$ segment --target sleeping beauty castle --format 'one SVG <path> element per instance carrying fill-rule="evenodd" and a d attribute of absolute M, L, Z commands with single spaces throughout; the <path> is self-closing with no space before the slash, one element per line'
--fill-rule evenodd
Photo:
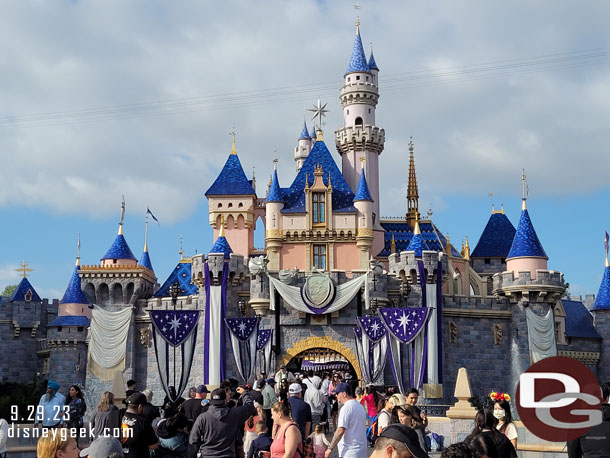
<path fill-rule="evenodd" d="M 514 393 L 519 375 L 538 359 L 559 354 L 583 362 L 602 380 L 610 380 L 610 269 L 607 258 L 602 284 L 593 305 L 566 298 L 563 274 L 549 267 L 549 257 L 535 231 L 536 208 L 528 209 L 524 192 L 521 215 L 507 215 L 504 210 L 493 210 L 472 252 L 467 238 L 458 249 L 434 222 L 420 213 L 413 141 L 404 153 L 409 159 L 405 211 L 391 218 L 381 217 L 380 171 L 386 132 L 376 122 L 380 71 L 372 52 L 366 57 L 358 25 L 339 96 L 345 123 L 332 133 L 321 130 L 325 106 L 318 100 L 314 127 L 304 123 L 294 146 L 295 175 L 291 182 L 279 178 L 274 166 L 266 194 L 260 197 L 241 165 L 235 138 L 221 172 L 205 193 L 214 237 L 205 253 L 189 257 L 182 253 L 168 279 L 156 278 L 147 243 L 139 259 L 128 245 L 122 214 L 117 237 L 99 261 L 82 265 L 78 257 L 61 301 L 41 300 L 26 274 L 12 296 L 0 298 L 2 351 L 11 356 L 0 361 L 1 381 L 29 382 L 37 374 L 57 380 L 64 389 L 75 382 L 84 387 L 88 404 L 94 406 L 104 390 L 124 391 L 123 381 L 135 378 L 138 389 L 151 388 L 158 405 L 171 385 L 181 394 L 192 385 L 216 385 L 228 377 L 251 383 L 260 372 L 273 373 L 284 363 L 291 372 L 347 370 L 364 383 L 396 387 L 403 392 L 411 386 L 420 387 L 425 403 L 450 404 L 459 368 L 468 368 L 473 394 L 483 396 L 493 389 Z M 263 251 L 254 248 L 254 230 L 264 224 L 265 246 Z"/>

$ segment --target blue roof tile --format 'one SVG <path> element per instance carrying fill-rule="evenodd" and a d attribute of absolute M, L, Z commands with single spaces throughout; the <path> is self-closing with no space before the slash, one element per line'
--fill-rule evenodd
<path fill-rule="evenodd" d="M 610 309 L 610 267 L 605 267 L 605 268 L 599 290 L 592 310 Z"/>
<path fill-rule="evenodd" d="M 300 134 L 299 139 L 310 139 L 311 136 L 309 132 L 305 121 L 304 121 L 302 130 Z M 315 136 L 315 131 L 314 134 Z"/>
<path fill-rule="evenodd" d="M 392 235 L 394 237 L 397 253 L 408 250 L 408 247 L 413 237 L 413 231 L 409 225 L 404 220 L 392 221 L 383 221 L 379 222 L 385 231 L 384 238 L 384 249 L 377 255 L 382 256 L 390 256 L 391 252 Z M 432 222 L 423 221 L 419 223 L 421 235 L 423 242 L 422 250 L 444 251 L 446 246 L 446 239 L 442 233 L 438 230 Z M 457 257 L 462 257 L 452 244 L 452 256 Z"/>
<path fill-rule="evenodd" d="M 241 164 L 237 154 L 230 154 L 222 170 L 214 182 L 206 192 L 204 196 L 225 195 L 256 195 L 250 181 L 247 178 Z"/>
<path fill-rule="evenodd" d="M 562 299 L 560 300 L 564 308 L 566 316 L 565 319 L 565 329 L 566 335 L 570 337 L 591 338 L 601 338 L 593 323 L 593 316 L 586 308 L 582 302 Z"/>
<path fill-rule="evenodd" d="M 133 260 L 137 261 L 137 258 L 133 254 L 128 245 L 123 235 L 119 233 L 111 246 L 102 259 L 102 260 L 111 259 L 120 259 Z"/>
<path fill-rule="evenodd" d="M 282 193 L 277 175 L 277 170 L 274 170 L 272 178 L 272 182 L 270 188 L 269 193 L 266 199 L 266 202 L 283 202 Z"/>
<path fill-rule="evenodd" d="M 357 72 L 369 72 L 370 70 L 367 62 L 362 43 L 360 33 L 357 31 L 353 46 L 352 54 L 350 60 L 346 73 Z"/>
<path fill-rule="evenodd" d="M 88 327 L 90 324 L 90 320 L 85 316 L 63 315 L 65 316 L 59 316 L 54 319 L 47 327 L 66 326 L 77 326 Z"/>
<path fill-rule="evenodd" d="M 368 65 L 369 69 L 374 70 L 379 70 L 379 69 L 374 58 L 373 52 L 371 49 L 370 59 L 369 57 Z"/>
<path fill-rule="evenodd" d="M 501 213 L 492 213 L 477 244 L 472 252 L 471 257 L 507 257 L 514 239 L 516 230 L 505 214 Z"/>
<path fill-rule="evenodd" d="M 540 242 L 530 219 L 527 209 L 523 209 L 521 215 L 520 220 L 509 252 L 507 258 L 526 257 L 540 257 L 548 259 L 548 258 Z"/>
<path fill-rule="evenodd" d="M 154 272 L 154 271 L 150 258 L 148 251 L 144 251 L 141 257 L 139 264 L 144 267 L 145 267 Z"/>
<path fill-rule="evenodd" d="M 354 198 L 354 202 L 359 201 L 373 201 L 372 197 L 369 191 L 365 175 L 364 169 L 362 169 L 361 176 L 359 182 L 358 188 L 356 194 Z"/>
<path fill-rule="evenodd" d="M 81 282 L 80 278 L 78 274 L 79 266 L 75 266 L 70 280 L 64 295 L 61 300 L 61 304 L 90 304 L 90 302 L 87 298 L 83 292 L 81 288 Z"/>
<path fill-rule="evenodd" d="M 305 195 L 304 190 L 307 175 L 310 187 L 314 180 L 314 168 L 318 165 L 322 167 L 324 173 L 322 179 L 327 187 L 330 172 L 332 191 L 332 212 L 357 212 L 353 204 L 354 194 L 345 180 L 335 162 L 324 141 L 317 141 L 302 166 L 290 187 L 282 189 L 282 194 L 285 205 L 281 213 L 305 213 Z"/>
<path fill-rule="evenodd" d="M 26 301 L 25 295 L 30 291 L 32 295 L 30 301 L 35 302 L 41 302 L 42 300 L 33 287 L 27 278 L 24 277 L 19 284 L 11 296 L 9 300 L 10 302 L 17 301 Z"/>
<path fill-rule="evenodd" d="M 220 253 L 224 253 L 224 258 L 229 260 L 231 252 L 233 252 L 225 236 L 219 236 L 208 254 Z"/>
<path fill-rule="evenodd" d="M 427 248 L 427 247 L 421 235 L 422 234 L 414 234 L 410 242 L 405 251 L 411 251 L 415 252 L 415 257 L 422 257 L 422 251 Z"/>
<path fill-rule="evenodd" d="M 180 295 L 183 296 L 197 294 L 198 290 L 197 286 L 192 282 L 191 275 L 191 262 L 180 262 L 167 278 L 160 288 L 154 295 L 154 297 L 170 297 L 169 288 L 174 282 L 178 281 L 181 289 Z"/>

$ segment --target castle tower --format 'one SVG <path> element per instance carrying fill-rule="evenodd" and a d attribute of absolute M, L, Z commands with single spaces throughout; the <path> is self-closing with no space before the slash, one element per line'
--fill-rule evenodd
<path fill-rule="evenodd" d="M 90 319 L 91 317 L 91 310 L 89 306 L 91 303 L 83 292 L 81 286 L 81 280 L 79 276 L 80 264 L 80 253 L 77 255 L 75 267 L 64 295 L 60 302 L 58 310 L 58 316 L 84 316 Z M 79 253 L 80 251 L 80 239 L 79 241 Z"/>
<path fill-rule="evenodd" d="M 599 380 L 608 380 L 610 377 L 610 263 L 608 257 L 608 235 L 606 232 L 606 251 L 605 266 L 599 290 L 593 308 L 590 310 L 594 317 L 594 323 L 597 330 L 602 336 L 601 353 L 598 368 L 598 376 Z"/>
<path fill-rule="evenodd" d="M 140 265 L 147 268 L 152 272 L 154 272 L 154 271 L 150 258 L 148 250 L 147 240 L 148 228 L 148 215 L 146 216 L 145 229 L 145 239 L 143 252 L 140 259 L 139 264 Z"/>
<path fill-rule="evenodd" d="M 254 236 L 255 220 L 254 216 L 256 200 L 256 193 L 251 182 L 247 179 L 237 154 L 235 146 L 235 134 L 233 134 L 232 150 L 221 172 L 210 188 L 206 191 L 205 195 L 208 199 L 210 224 L 214 229 L 214 238 L 219 237 L 221 216 L 224 218 L 226 237 L 235 251 L 235 252 L 247 257 L 254 249 Z"/>
<path fill-rule="evenodd" d="M 366 179 L 364 167 L 364 161 L 362 161 L 362 168 L 361 175 L 357 191 L 354 200 L 354 205 L 358 211 L 357 220 L 358 227 L 357 232 L 356 242 L 359 249 L 360 259 L 360 269 L 367 269 L 369 261 L 372 255 L 371 251 L 373 243 L 373 227 L 372 223 L 373 203 L 373 199 L 370 193 Z"/>
<path fill-rule="evenodd" d="M 407 209 L 406 220 L 410 227 L 414 228 L 418 218 L 418 197 L 419 199 L 417 180 L 415 171 L 414 154 L 414 145 L 412 139 L 409 143 L 409 153 L 410 157 L 409 162 L 408 189 L 407 187 Z"/>
<path fill-rule="evenodd" d="M 309 132 L 305 121 L 304 119 L 303 128 L 299 137 L 297 146 L 295 147 L 294 156 L 296 163 L 296 171 L 298 172 L 301 168 L 311 149 L 315 140 L 315 131 L 312 136 Z"/>
<path fill-rule="evenodd" d="M 344 76 L 344 85 L 340 92 L 340 99 L 343 110 L 344 120 L 344 126 L 335 132 L 335 140 L 337 149 L 342 158 L 342 172 L 345 179 L 353 191 L 357 188 L 360 177 L 358 162 L 361 157 L 365 157 L 365 165 L 368 184 L 373 201 L 373 229 L 383 237 L 383 231 L 379 223 L 380 215 L 379 182 L 379 157 L 384 147 L 385 135 L 384 130 L 375 125 L 375 112 L 379 97 L 377 76 L 378 68 L 372 55 L 370 61 L 375 68 L 370 67 L 365 56 L 359 29 L 359 22 L 356 22 L 356 35 L 350 60 L 347 70 Z M 383 249 L 383 238 L 381 236 L 379 250 Z"/>
<path fill-rule="evenodd" d="M 281 211 L 284 206 L 284 204 L 277 174 L 277 160 L 274 160 L 274 170 L 270 187 L 265 206 L 266 224 L 265 239 L 267 254 L 269 261 L 269 270 L 280 270 L 280 252 L 282 244 L 282 236 Z M 305 124 L 303 129 L 306 130 Z"/>

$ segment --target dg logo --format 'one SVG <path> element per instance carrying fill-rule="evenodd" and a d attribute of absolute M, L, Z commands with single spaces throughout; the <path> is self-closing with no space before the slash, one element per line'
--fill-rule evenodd
<path fill-rule="evenodd" d="M 601 388 L 594 374 L 585 365 L 574 359 L 566 357 L 548 357 L 530 367 L 525 373 L 521 374 L 516 396 L 517 411 L 524 426 L 537 436 L 548 441 L 561 442 L 575 439 L 583 435 L 592 427 L 602 423 L 601 402 Z"/>

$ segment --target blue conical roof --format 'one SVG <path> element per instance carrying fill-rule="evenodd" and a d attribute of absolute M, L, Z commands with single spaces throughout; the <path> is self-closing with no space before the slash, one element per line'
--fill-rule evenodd
<path fill-rule="evenodd" d="M 223 168 L 215 181 L 210 188 L 206 191 L 205 196 L 222 195 L 254 195 L 256 194 L 250 182 L 246 176 L 237 154 L 230 154 Z"/>
<path fill-rule="evenodd" d="M 364 169 L 363 168 L 361 175 L 359 183 L 356 194 L 354 198 L 354 202 L 359 201 L 373 201 L 372 197 L 369 191 L 365 175 Z"/>
<path fill-rule="evenodd" d="M 133 254 L 128 245 L 123 235 L 119 233 L 111 246 L 104 256 L 100 260 L 113 259 L 120 259 L 133 260 L 137 261 L 137 258 Z"/>
<path fill-rule="evenodd" d="M 302 130 L 299 137 L 299 141 L 301 139 L 310 139 L 311 136 L 309 132 L 305 121 L 304 121 Z"/>
<path fill-rule="evenodd" d="M 192 265 L 190 261 L 188 262 L 180 262 L 170 274 L 160 288 L 154 295 L 154 297 L 171 297 L 169 290 L 170 286 L 177 281 L 180 286 L 180 295 L 184 296 L 189 295 L 197 294 L 198 288 L 192 281 L 191 268 Z"/>
<path fill-rule="evenodd" d="M 414 251 L 416 257 L 422 257 L 422 250 L 426 249 L 424 240 L 421 234 L 417 232 L 413 237 L 410 242 L 405 251 Z"/>
<path fill-rule="evenodd" d="M 516 229 L 505 214 L 500 212 L 493 212 L 477 244 L 472 252 L 471 257 L 497 257 L 506 258 L 510 250 L 516 233 Z"/>
<path fill-rule="evenodd" d="M 144 251 L 142 255 L 139 263 L 140 265 L 145 267 L 152 271 L 154 271 L 150 258 L 148 251 Z"/>
<path fill-rule="evenodd" d="M 229 259 L 231 253 L 233 252 L 225 236 L 219 236 L 213 246 L 210 250 L 209 254 L 224 253 L 224 258 Z"/>
<path fill-rule="evenodd" d="M 604 271 L 601 284 L 592 310 L 610 309 L 610 266 L 606 266 Z"/>
<path fill-rule="evenodd" d="M 61 300 L 61 304 L 90 304 L 90 302 L 87 298 L 83 292 L 81 288 L 81 281 L 78 272 L 80 268 L 79 266 L 75 266 L 70 280 L 64 295 Z"/>
<path fill-rule="evenodd" d="M 528 213 L 527 209 L 523 209 L 521 215 L 520 219 L 507 259 L 519 257 L 539 257 L 547 259 L 548 258 L 539 240 Z"/>
<path fill-rule="evenodd" d="M 353 46 L 352 54 L 350 60 L 346 73 L 357 72 L 368 72 L 370 71 L 364 51 L 359 31 L 357 31 Z"/>
<path fill-rule="evenodd" d="M 373 52 L 371 49 L 370 59 L 369 57 L 368 65 L 369 69 L 374 70 L 379 70 L 379 69 L 374 58 Z"/>
<path fill-rule="evenodd" d="M 274 170 L 271 186 L 269 191 L 269 195 L 267 197 L 266 202 L 283 202 L 282 196 L 281 189 L 279 185 L 279 181 L 277 175 L 277 170 Z"/>
<path fill-rule="evenodd" d="M 26 301 L 26 295 L 30 290 L 31 294 L 31 298 L 30 301 L 35 302 L 41 302 L 42 300 L 33 287 L 27 278 L 24 277 L 19 284 L 9 299 L 11 302 L 16 301 Z"/>

